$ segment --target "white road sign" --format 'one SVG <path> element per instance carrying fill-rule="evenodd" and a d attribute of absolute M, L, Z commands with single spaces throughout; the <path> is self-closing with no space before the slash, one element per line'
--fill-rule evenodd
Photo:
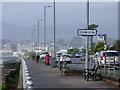
<path fill-rule="evenodd" d="M 88 30 L 82 29 L 78 29 L 77 34 L 80 36 L 96 36 L 97 34 L 97 30 Z"/>
<path fill-rule="evenodd" d="M 104 34 L 98 34 L 98 40 L 104 40 Z"/>

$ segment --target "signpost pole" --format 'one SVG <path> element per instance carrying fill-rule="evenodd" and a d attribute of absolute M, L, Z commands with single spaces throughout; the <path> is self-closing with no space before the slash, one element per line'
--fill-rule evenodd
<path fill-rule="evenodd" d="M 105 71 L 104 71 L 106 75 L 106 55 L 107 43 L 107 36 L 108 35 L 104 34 L 105 44 L 105 65 L 104 63 L 105 67 L 104 65 L 105 70 L 104 68 Z"/>
<path fill-rule="evenodd" d="M 89 46 L 89 36 L 87 36 L 86 41 L 86 56 L 85 65 L 85 69 L 88 69 L 88 56 L 89 48 L 88 50 Z M 87 28 L 88 30 L 89 22 L 89 0 L 87 0 Z"/>

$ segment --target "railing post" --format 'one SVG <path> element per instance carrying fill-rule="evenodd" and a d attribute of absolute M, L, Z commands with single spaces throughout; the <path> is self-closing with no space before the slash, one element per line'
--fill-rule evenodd
<path fill-rule="evenodd" d="M 115 56 L 114 58 L 114 67 L 113 74 L 115 78 Z"/>
<path fill-rule="evenodd" d="M 110 74 L 110 67 L 111 69 L 110 62 L 110 56 L 109 59 L 109 76 Z"/>

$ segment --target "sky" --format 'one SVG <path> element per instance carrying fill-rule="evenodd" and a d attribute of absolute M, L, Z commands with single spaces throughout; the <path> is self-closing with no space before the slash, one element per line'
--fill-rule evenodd
<path fill-rule="evenodd" d="M 36 40 L 37 38 L 37 20 L 40 19 L 44 19 L 44 6 L 47 5 L 53 6 L 53 3 L 51 2 L 3 2 L 2 5 L 2 35 L 3 39 L 19 40 L 22 39 L 31 39 L 32 37 L 31 38 L 32 29 L 34 28 L 33 25 L 35 25 L 36 31 Z M 77 36 L 77 29 L 82 29 L 86 27 L 86 2 L 56 2 L 56 38 L 62 38 L 66 40 L 70 40 L 75 36 Z M 118 3 L 116 2 L 90 2 L 90 9 L 89 7 L 90 13 L 89 20 L 89 24 L 95 24 L 99 25 L 98 29 L 98 34 L 102 34 L 106 33 L 108 37 L 110 37 L 116 39 L 118 36 Z M 46 20 L 47 40 L 52 40 L 53 38 L 53 7 L 48 7 L 50 8 L 46 8 Z M 44 28 L 44 22 L 42 21 L 40 21 L 40 41 L 43 41 Z M 96 38 L 98 37 L 93 37 Z"/>

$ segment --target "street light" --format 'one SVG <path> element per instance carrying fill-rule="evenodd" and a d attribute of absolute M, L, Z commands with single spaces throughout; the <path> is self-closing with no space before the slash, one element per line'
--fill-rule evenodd
<path fill-rule="evenodd" d="M 89 46 L 89 36 L 87 36 L 86 41 L 86 56 L 85 65 L 85 69 L 88 69 L 89 65 L 88 67 L 89 64 L 88 63 L 89 54 L 88 56 L 89 48 L 88 50 Z M 87 0 L 87 19 L 86 26 L 88 27 L 86 27 L 88 30 L 89 22 L 89 0 Z"/>
<path fill-rule="evenodd" d="M 39 21 L 43 21 L 43 19 L 38 19 L 38 55 L 39 53 L 39 45 L 40 47 L 39 38 L 40 38 L 39 35 L 39 30 L 40 32 L 39 27 Z"/>
<path fill-rule="evenodd" d="M 55 20 L 55 0 L 54 1 L 54 5 L 53 9 L 54 13 L 53 11 L 54 15 L 53 13 L 54 17 L 54 57 L 56 60 L 56 33 L 55 29 L 56 31 Z"/>
<path fill-rule="evenodd" d="M 34 29 L 32 29 L 32 34 L 31 32 L 32 36 L 32 51 L 34 51 Z"/>
<path fill-rule="evenodd" d="M 46 8 L 49 7 L 53 7 L 51 6 L 44 6 L 44 62 L 45 60 L 45 53 L 46 41 Z"/>
<path fill-rule="evenodd" d="M 34 50 L 34 54 L 35 52 L 35 24 L 33 27 L 33 40 L 34 46 L 33 44 Z"/>
<path fill-rule="evenodd" d="M 34 54 L 35 52 L 35 41 L 36 43 L 35 35 L 36 25 L 33 25 L 33 40 L 34 46 L 33 44 L 34 50 Z"/>

